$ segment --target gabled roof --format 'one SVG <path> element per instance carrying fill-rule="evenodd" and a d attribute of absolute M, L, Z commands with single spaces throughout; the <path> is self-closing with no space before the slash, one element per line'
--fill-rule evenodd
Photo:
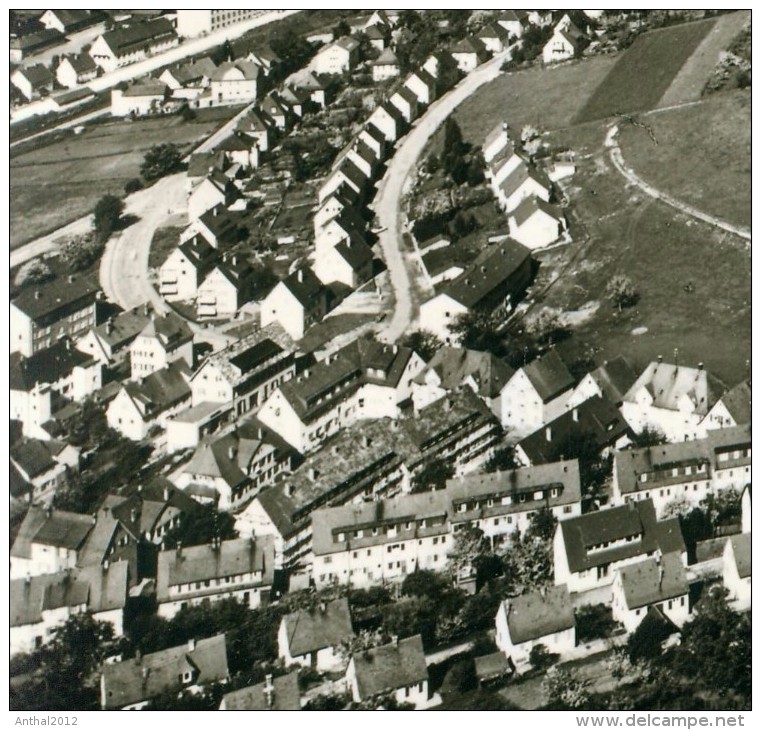
<path fill-rule="evenodd" d="M 240 60 L 238 61 L 230 61 L 220 64 L 214 71 L 211 76 L 211 82 L 223 82 L 229 80 L 230 73 L 237 70 L 242 75 L 244 80 L 250 81 L 258 79 L 260 67 L 251 61 Z M 238 80 L 234 78 L 231 80 Z"/>
<path fill-rule="evenodd" d="M 386 34 L 375 24 L 367 27 L 363 31 L 367 38 L 371 40 L 385 40 Z"/>
<path fill-rule="evenodd" d="M 173 350 L 193 339 L 193 333 L 186 321 L 172 311 L 164 315 L 153 315 L 140 333 L 140 337 L 150 337 L 156 339 L 166 351 Z"/>
<path fill-rule="evenodd" d="M 95 523 L 93 516 L 58 510 L 50 510 L 32 504 L 25 516 L 10 552 L 11 556 L 30 560 L 32 543 L 38 543 L 60 548 L 65 548 L 75 550 L 79 549 Z"/>
<path fill-rule="evenodd" d="M 508 198 L 516 192 L 527 180 L 532 179 L 548 191 L 552 189 L 552 184 L 545 174 L 534 167 L 523 163 L 516 166 L 508 176 L 500 184 L 500 188 Z"/>
<path fill-rule="evenodd" d="M 483 145 L 484 149 L 498 140 L 503 134 L 507 134 L 507 121 L 500 121 L 489 131 L 485 137 Z"/>
<path fill-rule="evenodd" d="M 574 573 L 649 553 L 659 549 L 662 554 L 686 551 L 678 517 L 657 522 L 653 500 L 646 499 L 560 521 L 557 528 L 561 530 L 567 559 L 570 571 Z M 590 548 L 617 541 L 625 541 L 605 549 L 590 550 Z"/>
<path fill-rule="evenodd" d="M 9 369 L 10 389 L 28 392 L 32 390 L 36 384 L 41 383 L 53 384 L 66 377 L 77 367 L 88 367 L 95 364 L 95 360 L 89 355 L 74 348 L 68 338 L 64 338 L 45 350 L 39 351 L 28 358 L 16 352 L 10 354 L 9 363 Z"/>
<path fill-rule="evenodd" d="M 146 327 L 150 323 L 151 309 L 148 303 L 123 312 L 94 328 L 97 337 L 108 344 L 115 350 L 135 339 Z"/>
<path fill-rule="evenodd" d="M 200 215 L 199 221 L 215 236 L 223 243 L 228 242 L 234 236 L 239 225 L 244 221 L 245 211 L 230 211 L 220 205 L 217 205 Z"/>
<path fill-rule="evenodd" d="M 624 397 L 624 402 L 634 402 L 637 395 L 642 388 L 646 388 L 653 399 L 652 407 L 677 411 L 680 407 L 680 403 L 685 395 L 693 404 L 693 414 L 706 415 L 726 389 L 722 382 L 701 367 L 695 368 L 661 362 L 651 362 L 645 370 L 631 387 Z"/>
<path fill-rule="evenodd" d="M 266 682 L 247 687 L 225 694 L 222 701 L 225 710 L 232 711 L 301 711 L 300 694 L 297 670 L 274 678 L 270 687 Z"/>
<path fill-rule="evenodd" d="M 130 381 L 124 384 L 123 388 L 134 402 L 141 404 L 140 411 L 144 418 L 150 419 L 155 413 L 159 413 L 179 402 L 190 397 L 191 391 L 183 371 L 186 367 L 183 360 L 182 364 L 174 362 L 162 369 L 156 371 L 137 381 Z"/>
<path fill-rule="evenodd" d="M 63 317 L 93 303 L 100 286 L 96 276 L 84 275 L 72 275 L 59 277 L 47 283 L 35 286 L 25 287 L 16 298 L 12 300 L 12 305 L 18 308 L 33 320 L 47 323 L 49 317 Z"/>
<path fill-rule="evenodd" d="M 103 13 L 100 11 L 76 10 L 52 9 L 50 11 L 61 23 L 64 27 L 64 32 L 72 32 L 97 23 L 104 19 Z"/>
<path fill-rule="evenodd" d="M 215 149 L 225 151 L 243 151 L 248 152 L 258 145 L 255 139 L 244 133 L 236 130 L 217 145 Z"/>
<path fill-rule="evenodd" d="M 743 579 L 751 577 L 752 549 L 752 544 L 751 533 L 740 533 L 742 534 L 732 535 L 729 540 L 737 569 L 739 577 Z"/>
<path fill-rule="evenodd" d="M 545 201 L 537 196 L 529 196 L 522 201 L 510 214 L 515 220 L 518 227 L 522 226 L 523 224 L 537 214 L 543 214 L 557 221 L 561 221 L 563 218 L 562 210 L 558 207 Z"/>
<path fill-rule="evenodd" d="M 495 23 L 490 23 L 481 30 L 478 35 L 478 39 L 491 39 L 495 38 L 501 41 L 506 39 L 509 33 L 501 26 Z"/>
<path fill-rule="evenodd" d="M 506 612 L 508 629 L 513 646 L 517 645 L 576 627 L 574 611 L 567 585 L 545 587 L 546 588 L 505 600 L 503 604 Z"/>
<path fill-rule="evenodd" d="M 97 71 L 97 66 L 90 55 L 86 53 L 81 53 L 79 54 L 72 54 L 63 56 L 59 64 L 68 61 L 75 72 L 79 75 Z"/>
<path fill-rule="evenodd" d="M 723 394 L 720 399 L 736 424 L 740 425 L 751 422 L 751 384 L 746 380 L 739 383 Z"/>
<path fill-rule="evenodd" d="M 305 310 L 309 310 L 316 306 L 319 306 L 321 300 L 326 294 L 327 290 L 311 268 L 306 268 L 292 273 L 281 282 L 293 295 L 304 308 Z"/>
<path fill-rule="evenodd" d="M 596 447 L 600 450 L 613 445 L 620 439 L 630 433 L 630 428 L 618 409 L 608 400 L 595 395 L 542 427 L 520 441 L 519 445 L 532 464 L 549 462 L 557 458 L 557 444 L 588 436 L 593 437 Z M 549 432 L 551 440 L 547 438 Z"/>
<path fill-rule="evenodd" d="M 547 403 L 574 385 L 574 379 L 558 352 L 553 348 L 523 367 L 523 371 L 544 403 Z"/>
<path fill-rule="evenodd" d="M 373 255 L 372 250 L 368 245 L 361 241 L 353 241 L 350 237 L 336 244 L 335 250 L 349 265 L 355 272 L 360 271 L 370 262 L 373 260 Z"/>
<path fill-rule="evenodd" d="M 381 110 L 393 118 L 397 126 L 404 124 L 405 121 L 403 116 L 399 110 L 392 104 L 388 102 L 384 102 L 377 107 L 376 110 Z"/>
<path fill-rule="evenodd" d="M 511 239 L 506 239 L 497 245 L 488 247 L 480 252 L 469 267 L 455 279 L 445 285 L 441 291 L 469 309 L 476 307 L 496 290 L 503 286 L 509 286 L 513 276 L 519 273 L 525 263 L 531 256 L 530 249 Z M 524 283 L 519 275 L 516 282 L 516 290 L 510 293 L 517 294 Z"/>
<path fill-rule="evenodd" d="M 334 42 L 333 46 L 334 45 L 348 51 L 353 51 L 359 47 L 359 41 L 351 36 L 343 36 Z"/>
<path fill-rule="evenodd" d="M 299 657 L 325 648 L 338 646 L 342 641 L 350 639 L 354 636 L 348 599 L 342 598 L 327 603 L 323 603 L 310 609 L 303 609 L 286 615 L 282 618 L 285 628 L 288 650 L 292 657 Z"/>
<path fill-rule="evenodd" d="M 11 37 L 9 44 L 11 49 L 17 49 L 29 54 L 36 49 L 59 44 L 64 42 L 66 38 L 59 30 L 51 28 L 52 29 L 44 29 L 37 32 L 15 37 Z"/>
<path fill-rule="evenodd" d="M 211 245 L 201 233 L 196 235 L 180 244 L 178 248 L 187 259 L 191 265 L 195 267 L 201 276 L 212 269 L 219 255 L 218 250 Z"/>
<path fill-rule="evenodd" d="M 39 63 L 29 66 L 20 68 L 15 72 L 25 77 L 32 87 L 35 89 L 45 86 L 51 85 L 55 82 L 55 78 L 51 71 L 44 65 Z"/>
<path fill-rule="evenodd" d="M 195 153 L 190 156 L 188 164 L 187 177 L 206 177 L 214 168 L 224 170 L 227 162 L 224 155 L 218 151 Z"/>
<path fill-rule="evenodd" d="M 515 372 L 511 367 L 491 353 L 446 346 L 439 349 L 423 371 L 416 376 L 414 382 L 421 384 L 426 383 L 426 374 L 431 370 L 435 371 L 440 380 L 440 387 L 446 390 L 454 389 L 464 384 L 466 379 L 473 378 L 478 386 L 477 394 L 487 398 L 496 398 Z"/>
<path fill-rule="evenodd" d="M 202 685 L 225 680 L 228 676 L 228 668 L 225 635 L 221 634 L 210 638 L 202 639 L 154 653 L 114 663 L 105 663 L 102 668 L 102 682 L 104 698 L 104 709 L 113 709 L 145 701 L 169 692 L 183 689 L 182 675 L 188 672 L 192 673 L 194 685 Z"/>
<path fill-rule="evenodd" d="M 487 54 L 487 51 L 484 45 L 480 39 L 473 37 L 466 37 L 451 48 L 450 53 L 455 54 L 467 54 L 474 53 L 483 56 Z"/>
<path fill-rule="evenodd" d="M 411 79 L 415 77 L 422 81 L 429 90 L 430 91 L 435 91 L 436 81 L 432 75 L 427 72 L 423 67 L 412 71 L 409 76 L 405 84 Z"/>
<path fill-rule="evenodd" d="M 429 678 L 421 636 L 419 634 L 409 638 L 400 640 L 362 652 L 355 653 L 352 659 L 354 664 L 356 680 L 360 699 L 362 700 L 397 689 L 421 683 Z"/>
<path fill-rule="evenodd" d="M 127 55 L 142 49 L 150 48 L 156 42 L 178 37 L 170 21 L 165 18 L 159 18 L 154 20 L 121 27 L 103 34 L 102 38 L 117 57 Z"/>
<path fill-rule="evenodd" d="M 416 94 L 406 86 L 400 86 L 395 92 L 392 96 L 392 98 L 398 94 L 412 109 L 416 109 L 418 102 L 418 98 Z"/>
<path fill-rule="evenodd" d="M 349 159 L 344 159 L 338 169 L 347 179 L 361 191 L 367 185 L 367 178 L 363 172 Z"/>
<path fill-rule="evenodd" d="M 589 374 L 601 390 L 603 396 L 618 406 L 622 402 L 625 395 L 637 378 L 637 373 L 632 363 L 624 356 L 619 355 L 611 360 L 605 362 Z"/>
<path fill-rule="evenodd" d="M 250 480 L 238 464 L 236 451 L 233 438 L 229 437 L 218 439 L 207 437 L 198 446 L 189 462 L 182 467 L 184 473 L 223 480 L 230 488 L 234 489 Z"/>
<path fill-rule="evenodd" d="M 56 466 L 56 462 L 44 442 L 37 439 L 25 438 L 19 443 L 10 448 L 10 459 L 28 478 L 32 479 L 43 474 Z"/>
<path fill-rule="evenodd" d="M 670 599 L 686 595 L 689 591 L 684 568 L 679 553 L 675 552 L 651 558 L 618 568 L 627 609 L 631 610 L 658 603 Z"/>
<path fill-rule="evenodd" d="M 124 97 L 164 97 L 167 92 L 167 88 L 165 84 L 158 82 L 149 80 L 141 83 L 140 82 L 131 84 L 123 93 Z"/>

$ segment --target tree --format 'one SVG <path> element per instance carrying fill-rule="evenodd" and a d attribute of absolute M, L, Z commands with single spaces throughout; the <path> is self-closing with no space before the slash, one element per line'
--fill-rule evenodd
<path fill-rule="evenodd" d="M 560 658 L 558 654 L 549 652 L 547 648 L 542 644 L 536 644 L 531 650 L 529 657 L 529 661 L 533 669 L 541 671 L 548 668 L 557 663 Z"/>
<path fill-rule="evenodd" d="M 93 226 L 97 240 L 103 242 L 107 241 L 113 232 L 117 229 L 124 211 L 124 201 L 113 195 L 105 195 L 98 200 L 93 213 Z"/>
<path fill-rule="evenodd" d="M 454 467 L 449 463 L 442 460 L 436 460 L 428 463 L 414 479 L 411 492 L 416 493 L 426 491 L 444 489 L 447 481 L 453 477 L 454 473 Z"/>
<path fill-rule="evenodd" d="M 431 332 L 423 330 L 417 330 L 406 335 L 402 341 L 403 345 L 415 351 L 424 361 L 429 362 L 435 354 L 444 344 L 441 339 Z"/>
<path fill-rule="evenodd" d="M 563 325 L 558 314 L 550 310 L 544 309 L 528 323 L 526 328 L 528 333 L 532 335 L 537 343 L 543 346 L 551 346 L 555 343 L 567 338 L 569 334 L 568 328 Z"/>
<path fill-rule="evenodd" d="M 581 709 L 589 703 L 590 697 L 588 688 L 589 682 L 580 678 L 575 671 L 555 666 L 548 670 L 542 682 L 542 688 L 550 700 L 549 705 L 555 709 Z"/>
<path fill-rule="evenodd" d="M 667 443 L 667 439 L 663 432 L 655 426 L 650 425 L 646 425 L 639 434 L 636 434 L 632 440 L 635 447 L 641 448 L 660 445 Z"/>
<path fill-rule="evenodd" d="M 639 296 L 631 279 L 623 275 L 614 275 L 606 287 L 606 294 L 617 308 L 620 312 L 623 308 L 630 307 L 637 303 Z"/>
<path fill-rule="evenodd" d="M 76 236 L 66 241 L 61 248 L 61 257 L 67 263 L 70 270 L 74 272 L 86 270 L 99 259 L 104 249 L 104 241 L 91 232 L 87 234 Z"/>
<path fill-rule="evenodd" d="M 462 572 L 476 567 L 477 559 L 489 552 L 489 543 L 482 530 L 468 523 L 454 534 L 454 545 L 448 556 L 448 568 L 450 575 L 457 577 Z"/>
<path fill-rule="evenodd" d="M 651 661 L 661 656 L 663 642 L 676 630 L 672 623 L 657 613 L 648 611 L 634 632 L 630 635 L 627 646 L 628 654 L 631 661 L 635 663 L 643 661 Z"/>
<path fill-rule="evenodd" d="M 531 514 L 529 526 L 525 536 L 530 539 L 535 538 L 545 541 L 551 540 L 554 535 L 557 519 L 554 515 L 549 507 L 546 505 Z"/>
<path fill-rule="evenodd" d="M 421 569 L 409 574 L 405 578 L 401 585 L 401 596 L 424 598 L 435 600 L 450 587 L 445 578 L 440 574 L 429 570 Z"/>
<path fill-rule="evenodd" d="M 502 336 L 500 332 L 503 323 L 500 316 L 493 311 L 472 310 L 458 316 L 450 327 L 450 331 L 460 339 L 462 347 L 469 349 L 474 349 L 491 352 L 497 355 L 502 349 Z"/>
<path fill-rule="evenodd" d="M 178 147 L 173 143 L 159 143 L 151 147 L 146 153 L 140 169 L 141 175 L 148 183 L 177 172 L 182 169 L 182 155 Z"/>
<path fill-rule="evenodd" d="M 136 177 L 129 180 L 125 184 L 124 188 L 125 194 L 129 195 L 140 190 L 144 188 L 143 181 Z"/>
<path fill-rule="evenodd" d="M 346 20 L 342 18 L 333 28 L 332 31 L 334 39 L 337 39 L 350 34 L 351 33 L 351 29 Z"/>
<path fill-rule="evenodd" d="M 455 663 L 447 673 L 442 684 L 441 690 L 444 695 L 454 692 L 461 694 L 472 690 L 478 688 L 478 681 L 475 671 L 475 664 L 473 659 L 466 659 Z"/>
<path fill-rule="evenodd" d="M 495 450 L 493 454 L 488 458 L 484 465 L 483 470 L 487 473 L 512 470 L 518 467 L 518 463 L 515 456 L 515 450 L 514 446 L 505 446 Z"/>
<path fill-rule="evenodd" d="M 506 543 L 501 546 L 499 551 L 503 560 L 505 576 L 511 581 L 512 585 L 529 589 L 538 588 L 551 582 L 553 574 L 552 540 L 543 540 L 538 537 L 523 536 L 516 534 Z"/>
<path fill-rule="evenodd" d="M 730 488 L 721 490 L 715 493 L 709 493 L 705 499 L 701 502 L 701 506 L 705 511 L 716 533 L 718 527 L 739 523 L 741 514 L 741 494 L 731 486 Z"/>
<path fill-rule="evenodd" d="M 14 282 L 17 286 L 22 286 L 42 283 L 54 278 L 55 275 L 47 263 L 42 258 L 36 258 L 27 262 L 20 267 L 15 277 Z"/>
<path fill-rule="evenodd" d="M 212 542 L 213 538 L 218 537 L 222 540 L 228 540 L 238 538 L 238 533 L 234 528 L 235 522 L 234 518 L 230 513 L 218 511 L 214 505 L 202 505 L 194 512 L 184 515 L 180 524 L 166 533 L 165 544 L 167 549 L 175 548 L 180 541 L 185 546 L 198 545 Z"/>
<path fill-rule="evenodd" d="M 661 519 L 666 519 L 672 517 L 681 517 L 682 515 L 686 515 L 693 509 L 692 504 L 688 498 L 683 493 L 679 493 L 669 501 L 664 507 L 661 515 Z"/>
<path fill-rule="evenodd" d="M 578 643 L 583 643 L 597 639 L 605 639 L 609 637 L 616 625 L 612 615 L 612 611 L 610 607 L 603 604 L 581 605 L 576 612 L 576 635 Z"/>

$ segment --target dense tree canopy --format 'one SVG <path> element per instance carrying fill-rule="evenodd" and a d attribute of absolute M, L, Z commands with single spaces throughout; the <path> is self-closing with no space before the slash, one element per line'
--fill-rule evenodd
<path fill-rule="evenodd" d="M 173 143 L 160 143 L 151 147 L 146 153 L 140 169 L 141 174 L 146 181 L 150 182 L 179 171 L 182 167 L 182 156 L 178 147 Z"/>

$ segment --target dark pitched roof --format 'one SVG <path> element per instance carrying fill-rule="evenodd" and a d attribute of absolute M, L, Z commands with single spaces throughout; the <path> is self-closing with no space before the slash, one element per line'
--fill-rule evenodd
<path fill-rule="evenodd" d="M 743 534 L 734 535 L 729 538 L 731 545 L 738 574 L 741 579 L 747 578 L 751 576 L 751 556 L 752 546 L 751 533 L 741 533 Z"/>
<path fill-rule="evenodd" d="M 266 682 L 251 686 L 228 693 L 223 696 L 224 709 L 230 711 L 264 711 L 268 710 L 281 711 L 297 711 L 301 710 L 300 695 L 297 670 L 288 674 L 274 678 L 270 686 Z"/>
<path fill-rule="evenodd" d="M 120 313 L 94 328 L 95 333 L 115 350 L 131 342 L 143 331 L 150 321 L 151 311 L 150 305 L 145 304 Z"/>
<path fill-rule="evenodd" d="M 724 405 L 737 425 L 751 423 L 751 384 L 747 381 L 742 381 L 729 390 L 721 396 L 720 400 Z"/>
<path fill-rule="evenodd" d="M 563 360 L 554 348 L 550 350 L 524 367 L 522 369 L 545 404 L 575 385 L 574 379 Z"/>
<path fill-rule="evenodd" d="M 458 53 L 475 53 L 482 57 L 488 52 L 480 39 L 473 37 L 466 37 L 456 44 L 449 52 L 453 54 Z"/>
<path fill-rule="evenodd" d="M 63 276 L 44 284 L 24 288 L 16 298 L 12 300 L 12 304 L 32 319 L 41 324 L 47 324 L 93 304 L 100 287 L 97 277 L 86 275 L 73 275 L 68 277 Z"/>
<path fill-rule="evenodd" d="M 593 396 L 542 427 L 520 441 L 520 446 L 532 464 L 549 462 L 556 459 L 557 443 L 568 443 L 570 439 L 591 435 L 594 439 L 596 446 L 600 450 L 613 445 L 621 438 L 631 432 L 629 426 L 617 408 L 608 400 L 597 396 Z M 550 441 L 547 437 L 549 429 Z"/>
<path fill-rule="evenodd" d="M 149 415 L 156 411 L 160 412 L 191 395 L 191 390 L 183 373 L 184 360 L 181 365 L 175 362 L 164 368 L 150 374 L 138 381 L 131 381 L 124 384 L 124 388 L 132 399 L 143 403 Z"/>
<path fill-rule="evenodd" d="M 102 678 L 105 703 L 103 709 L 113 709 L 141 702 L 172 691 L 178 691 L 183 688 L 182 675 L 187 672 L 193 672 L 193 684 L 201 685 L 226 680 L 228 673 L 225 634 L 215 636 L 121 662 L 104 664 L 102 668 Z"/>
<path fill-rule="evenodd" d="M 687 594 L 689 590 L 684 568 L 679 553 L 663 554 L 660 558 L 651 558 L 618 568 L 625 599 L 627 606 L 630 610 L 647 606 Z"/>
<path fill-rule="evenodd" d="M 103 34 L 103 38 L 117 57 L 133 53 L 139 50 L 150 48 L 154 43 L 177 37 L 175 30 L 170 21 L 164 17 L 153 20 L 139 23 L 125 27 L 121 27 Z"/>
<path fill-rule="evenodd" d="M 372 249 L 365 243 L 361 241 L 356 241 L 352 242 L 351 238 L 342 241 L 335 246 L 336 251 L 351 267 L 355 272 L 363 269 L 367 264 L 373 260 L 373 256 Z"/>
<path fill-rule="evenodd" d="M 625 505 L 587 514 L 561 521 L 557 527 L 562 533 L 570 572 L 580 572 L 598 566 L 660 550 L 662 554 L 673 552 L 684 552 L 685 548 L 678 517 L 657 522 L 653 501 L 649 499 L 629 503 Z M 625 539 L 622 544 L 589 552 L 592 547 Z"/>
<path fill-rule="evenodd" d="M 198 234 L 178 245 L 178 248 L 195 268 L 203 275 L 212 269 L 219 255 L 218 250 L 212 246 L 202 234 Z"/>
<path fill-rule="evenodd" d="M 381 40 L 385 39 L 386 35 L 378 26 L 374 24 L 364 30 L 363 33 L 371 40 Z"/>
<path fill-rule="evenodd" d="M 183 472 L 221 479 L 233 489 L 249 481 L 248 477 L 238 464 L 234 454 L 230 458 L 230 448 L 234 446 L 231 438 L 215 439 L 204 439 L 196 449 L 191 459 L 183 468 Z"/>
<path fill-rule="evenodd" d="M 52 457 L 50 452 L 42 441 L 35 439 L 24 439 L 23 441 L 13 446 L 10 450 L 10 458 L 19 469 L 31 479 L 42 474 L 56 466 L 56 462 Z"/>
<path fill-rule="evenodd" d="M 167 86 L 161 82 L 150 80 L 143 82 L 131 83 L 123 93 L 124 97 L 133 97 L 156 96 L 164 97 L 167 92 Z"/>
<path fill-rule="evenodd" d="M 339 645 L 342 641 L 352 638 L 354 634 L 351 621 L 348 599 L 342 598 L 308 609 L 303 609 L 283 617 L 289 652 L 292 657 L 299 657 L 322 649 Z"/>
<path fill-rule="evenodd" d="M 56 78 L 47 67 L 39 63 L 22 68 L 17 71 L 26 78 L 34 89 L 53 84 Z"/>
<path fill-rule="evenodd" d="M 232 62 L 230 61 L 221 64 L 213 71 L 211 78 L 212 81 L 224 81 L 227 73 L 236 68 L 243 76 L 245 80 L 254 80 L 258 78 L 260 70 L 259 66 L 253 62 L 242 60 Z"/>
<path fill-rule="evenodd" d="M 17 352 L 10 354 L 9 372 L 10 378 L 10 389 L 30 392 L 38 382 L 52 384 L 69 375 L 75 367 L 86 367 L 95 363 L 91 356 L 77 350 L 72 346 L 70 339 L 63 339 L 46 349 L 38 352 L 27 358 Z"/>
<path fill-rule="evenodd" d="M 489 39 L 496 38 L 500 40 L 506 40 L 508 33 L 505 28 L 495 23 L 491 23 L 487 25 L 479 32 L 478 37 L 480 39 L 488 38 Z"/>
<path fill-rule="evenodd" d="M 356 653 L 353 658 L 360 699 L 366 699 L 393 690 L 417 684 L 428 679 L 428 672 L 420 634 L 371 649 L 367 651 Z"/>
<path fill-rule="evenodd" d="M 326 288 L 311 268 L 306 268 L 292 273 L 281 282 L 293 295 L 306 310 L 319 305 L 320 300 L 326 295 Z"/>
<path fill-rule="evenodd" d="M 507 624 L 511 640 L 514 645 L 537 639 L 575 627 L 575 616 L 567 585 L 549 587 L 509 599 L 504 602 L 507 618 Z"/>
<path fill-rule="evenodd" d="M 86 27 L 97 23 L 104 19 L 103 14 L 99 11 L 53 9 L 52 11 L 64 27 L 64 32 L 73 32 Z"/>
<path fill-rule="evenodd" d="M 30 53 L 36 50 L 62 43 L 67 39 L 58 29 L 44 29 L 34 33 L 27 34 L 10 39 L 10 48 L 20 50 L 25 53 Z"/>
<path fill-rule="evenodd" d="M 367 178 L 363 172 L 349 159 L 344 159 L 339 168 L 338 169 L 345 177 L 361 191 L 367 185 Z"/>
<path fill-rule="evenodd" d="M 562 220 L 563 216 L 562 210 L 558 206 L 548 203 L 536 196 L 529 196 L 522 201 L 510 214 L 515 220 L 519 227 L 536 214 L 540 212 L 556 220 Z"/>
<path fill-rule="evenodd" d="M 165 315 L 153 316 L 139 335 L 146 337 L 154 337 L 166 349 L 175 349 L 193 339 L 193 333 L 186 321 L 176 314 L 170 311 Z"/>
<path fill-rule="evenodd" d="M 205 177 L 214 169 L 225 170 L 226 160 L 224 154 L 219 151 L 213 151 L 211 152 L 202 152 L 192 154 L 189 159 L 187 173 L 187 177 Z"/>
<path fill-rule="evenodd" d="M 500 677 L 512 671 L 512 669 L 507 657 L 501 650 L 494 653 L 483 656 L 474 657 L 476 677 L 483 681 Z"/>
<path fill-rule="evenodd" d="M 530 249 L 511 239 L 506 239 L 495 246 L 486 248 L 479 253 L 471 265 L 461 274 L 442 288 L 442 292 L 446 294 L 470 309 L 476 306 L 520 271 L 531 255 Z M 522 277 L 518 277 L 517 285 L 519 289 L 523 284 Z"/>
<path fill-rule="evenodd" d="M 540 171 L 536 168 L 523 163 L 516 166 L 514 170 L 500 184 L 500 188 L 508 198 L 516 192 L 528 179 L 532 179 L 548 191 L 552 189 L 552 184 L 545 174 Z"/>
<path fill-rule="evenodd" d="M 32 542 L 48 545 L 53 547 L 77 550 L 81 547 L 92 528 L 95 522 L 94 518 L 90 515 L 54 510 L 46 515 L 45 521 L 40 525 L 33 538 Z"/>
<path fill-rule="evenodd" d="M 637 378 L 637 373 L 632 363 L 625 356 L 618 356 L 613 359 L 605 362 L 590 373 L 591 378 L 596 382 L 604 397 L 618 406 L 623 400 L 625 394 Z"/>
<path fill-rule="evenodd" d="M 478 387 L 478 394 L 483 397 L 492 398 L 496 397 L 515 372 L 511 367 L 491 353 L 446 346 L 439 349 L 423 371 L 416 376 L 415 383 L 425 383 L 427 371 L 434 370 L 439 377 L 441 387 L 447 390 L 456 388 L 472 377 Z"/>

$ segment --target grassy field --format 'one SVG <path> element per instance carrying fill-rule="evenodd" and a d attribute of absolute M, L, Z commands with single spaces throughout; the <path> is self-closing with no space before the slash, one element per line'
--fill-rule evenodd
<path fill-rule="evenodd" d="M 147 148 L 160 142 L 173 142 L 187 152 L 235 113 L 236 107 L 225 108 L 221 118 L 217 109 L 213 115 L 201 114 L 195 122 L 187 123 L 177 116 L 156 118 L 133 122 L 119 121 L 89 126 L 81 136 L 72 135 L 55 143 L 12 157 L 10 161 L 10 244 L 12 249 L 90 213 L 98 199 L 105 194 L 121 195 L 127 180 L 139 176 L 139 168 Z"/>
<path fill-rule="evenodd" d="M 180 235 L 183 229 L 182 227 L 165 226 L 155 230 L 150 248 L 148 264 L 149 269 L 158 268 L 163 264 L 170 252 L 176 248 L 179 242 Z"/>
<path fill-rule="evenodd" d="M 571 313 L 593 303 L 601 304 L 591 316 L 576 327 L 573 336 L 559 347 L 571 358 L 592 354 L 598 362 L 623 353 L 642 366 L 659 355 L 671 360 L 675 348 L 679 348 L 679 361 L 694 365 L 700 362 L 730 385 L 742 379 L 751 350 L 751 279 L 750 252 L 744 241 L 684 216 L 628 186 L 603 154 L 604 126 L 601 122 L 554 134 L 553 141 L 571 146 L 579 154 L 579 166 L 570 189 L 576 244 L 544 255 L 537 290 L 562 272 L 556 283 L 545 293 L 542 304 Z M 619 272 L 631 278 L 641 298 L 636 306 L 619 314 L 605 297 L 606 283 Z M 695 288 L 691 294 L 682 289 L 690 281 Z M 647 328 L 645 334 L 631 334 L 639 328 Z"/>
<path fill-rule="evenodd" d="M 668 27 L 648 32 L 638 37 L 630 48 L 622 55 L 576 117 L 578 123 L 607 117 L 617 113 L 626 113 L 653 109 L 658 103 L 684 65 L 716 23 L 715 18 Z"/>
<path fill-rule="evenodd" d="M 620 125 L 620 140 L 625 161 L 645 181 L 685 202 L 733 223 L 749 226 L 751 222 L 751 91 L 747 89 L 711 95 L 698 104 L 648 115 L 647 122 L 651 127 L 659 144 L 654 144 L 646 130 L 632 125 Z"/>

